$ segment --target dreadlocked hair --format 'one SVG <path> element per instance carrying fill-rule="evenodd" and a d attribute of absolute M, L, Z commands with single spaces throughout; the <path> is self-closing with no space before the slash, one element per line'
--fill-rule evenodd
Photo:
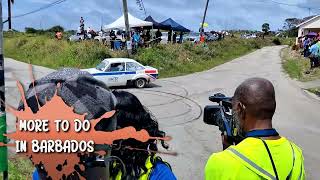
<path fill-rule="evenodd" d="M 117 123 L 117 129 L 132 126 L 138 131 L 143 129 L 147 131 L 151 137 L 165 137 L 165 132 L 159 130 L 158 123 L 153 115 L 144 107 L 136 96 L 128 92 L 122 91 L 114 91 L 113 93 L 117 99 L 116 113 Z M 119 157 L 123 162 L 125 166 L 127 174 L 134 179 L 138 179 L 142 174 L 147 173 L 148 170 L 145 165 L 148 157 L 150 157 L 150 161 L 154 166 L 158 161 L 162 161 L 161 158 L 156 158 L 155 153 L 158 149 L 156 140 L 150 140 L 146 142 L 141 142 L 131 138 L 126 140 L 120 140 L 113 143 L 118 147 L 113 148 L 111 155 Z M 114 162 L 110 167 L 110 173 L 111 177 L 115 177 L 121 170 L 121 166 Z M 163 148 L 168 149 L 168 147 L 163 140 L 161 144 Z"/>

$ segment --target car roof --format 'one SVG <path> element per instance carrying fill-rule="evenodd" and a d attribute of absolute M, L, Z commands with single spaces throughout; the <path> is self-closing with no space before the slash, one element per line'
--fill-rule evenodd
<path fill-rule="evenodd" d="M 106 58 L 108 59 L 104 59 L 103 62 L 115 63 L 116 62 L 138 62 L 132 59 L 126 58 Z"/>

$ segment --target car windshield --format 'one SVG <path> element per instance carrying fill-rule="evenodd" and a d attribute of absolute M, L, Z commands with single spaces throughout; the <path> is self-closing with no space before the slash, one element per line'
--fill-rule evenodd
<path fill-rule="evenodd" d="M 107 64 L 108 63 L 102 62 L 96 66 L 96 69 L 102 71 L 103 71 Z"/>

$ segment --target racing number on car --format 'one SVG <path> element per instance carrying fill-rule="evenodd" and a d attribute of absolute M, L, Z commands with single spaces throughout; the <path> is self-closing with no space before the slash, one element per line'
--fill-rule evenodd
<path fill-rule="evenodd" d="M 109 81 L 114 82 L 118 82 L 118 77 L 112 77 L 114 78 L 109 78 Z"/>

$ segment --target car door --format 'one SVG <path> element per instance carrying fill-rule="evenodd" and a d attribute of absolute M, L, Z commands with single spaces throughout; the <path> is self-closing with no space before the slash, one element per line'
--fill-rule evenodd
<path fill-rule="evenodd" d="M 135 62 L 126 62 L 126 75 L 129 81 L 130 80 L 136 80 L 134 79 L 133 79 L 136 75 L 140 71 L 144 69 L 144 67 Z"/>
<path fill-rule="evenodd" d="M 123 62 L 113 62 L 112 64 L 111 62 L 107 69 L 106 67 L 105 73 L 106 71 L 105 75 L 107 79 L 107 83 L 105 83 L 109 86 L 122 86 L 126 85 L 127 82 L 125 68 L 125 63 Z"/>

